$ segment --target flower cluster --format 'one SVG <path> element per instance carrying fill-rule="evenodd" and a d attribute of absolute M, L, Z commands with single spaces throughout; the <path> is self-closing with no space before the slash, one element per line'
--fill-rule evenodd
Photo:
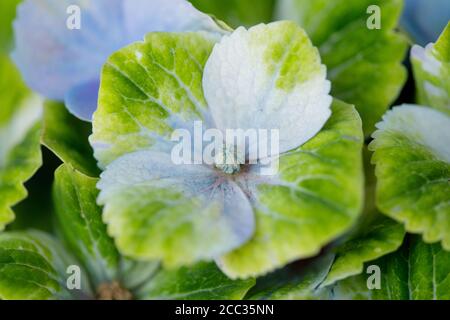
<path fill-rule="evenodd" d="M 0 3 L 6 22 L 0 37 L 0 299 L 399 299 L 450 299 L 450 28 L 448 10 L 430 6 L 431 1 L 404 0 L 262 0 L 259 9 L 252 10 L 251 1 L 121 0 L 19 0 Z M 404 31 L 419 44 L 412 46 L 409 64 L 404 62 L 409 43 Z M 411 67 L 416 87 L 404 88 Z"/>

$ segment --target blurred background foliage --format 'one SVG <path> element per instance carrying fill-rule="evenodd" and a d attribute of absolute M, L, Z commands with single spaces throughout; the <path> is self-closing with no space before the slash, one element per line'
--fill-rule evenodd
<path fill-rule="evenodd" d="M 275 0 L 190 0 L 196 8 L 206 13 L 213 15 L 217 18 L 225 22 L 232 27 L 235 28 L 242 25 L 248 27 L 260 23 L 266 23 L 272 21 L 275 4 Z"/>
<path fill-rule="evenodd" d="M 400 24 L 401 29 L 408 34 L 413 42 L 423 46 L 430 42 L 434 42 L 450 19 L 450 0 L 405 0 L 404 9 Z M 248 27 L 260 23 L 266 23 L 273 20 L 278 2 L 284 0 L 190 0 L 191 3 L 201 11 L 208 13 L 225 22 L 234 28 L 241 25 Z"/>
<path fill-rule="evenodd" d="M 12 46 L 12 22 L 15 17 L 16 11 L 16 7 L 22 0 L 0 0 L 0 13 L 1 17 L 0 22 L 0 53 L 6 53 L 10 51 Z"/>

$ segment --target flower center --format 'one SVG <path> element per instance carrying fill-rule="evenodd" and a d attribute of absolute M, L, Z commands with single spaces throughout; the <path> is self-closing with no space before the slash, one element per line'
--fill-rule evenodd
<path fill-rule="evenodd" d="M 96 296 L 98 300 L 131 300 L 133 299 L 132 295 L 127 289 L 123 288 L 119 282 L 115 281 L 114 281 L 110 283 L 103 283 L 98 286 Z"/>
<path fill-rule="evenodd" d="M 220 170 L 226 174 L 230 174 L 231 175 L 239 173 L 242 165 L 245 163 L 245 157 L 242 156 L 235 145 L 224 145 L 217 151 L 215 158 L 215 167 Z"/>

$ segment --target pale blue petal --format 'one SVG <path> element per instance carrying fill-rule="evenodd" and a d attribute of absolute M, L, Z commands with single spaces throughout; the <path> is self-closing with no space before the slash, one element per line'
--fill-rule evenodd
<path fill-rule="evenodd" d="M 189 31 L 193 32 L 198 31 L 205 31 L 218 36 L 224 35 L 225 31 L 218 26 L 211 17 L 198 11 L 191 3 L 185 0 L 124 0 L 124 17 L 125 27 L 128 32 L 130 42 L 142 39 L 144 35 L 150 31 L 184 32 Z"/>
<path fill-rule="evenodd" d="M 18 8 L 17 17 L 14 24 L 16 46 L 12 56 L 20 70 L 28 86 L 48 98 L 62 101 L 66 99 L 71 103 L 71 111 L 77 115 L 81 112 L 84 118 L 92 109 L 92 97 L 81 97 L 82 91 L 83 84 L 99 78 L 102 66 L 110 54 L 131 43 L 143 39 L 146 33 L 154 31 L 194 31 L 205 30 L 218 38 L 224 32 L 210 17 L 198 11 L 186 0 L 25 0 Z M 71 5 L 78 5 L 81 10 L 81 29 L 70 30 L 67 26 L 68 13 L 67 8 Z M 80 106 L 84 101 L 90 105 Z M 74 101 L 79 96 L 83 101 Z"/>
<path fill-rule="evenodd" d="M 423 46 L 431 42 L 435 42 L 450 19 L 450 0 L 406 0 L 404 12 L 401 21 L 401 25 L 409 35 L 413 38 L 414 42 Z"/>
<path fill-rule="evenodd" d="M 93 1 L 71 0 L 27 0 L 18 7 L 17 19 L 14 24 L 16 45 L 13 55 L 14 60 L 18 66 L 27 84 L 32 88 L 48 98 L 59 100 L 63 100 L 67 91 L 73 86 L 99 77 L 100 70 L 102 65 L 110 53 L 118 49 L 126 43 L 124 34 L 121 25 L 116 22 L 123 20 L 120 8 L 121 0 L 97 0 Z M 74 4 L 79 5 L 81 9 L 81 30 L 71 30 L 67 28 L 66 21 L 69 16 L 66 12 L 68 6 Z"/>
<path fill-rule="evenodd" d="M 70 89 L 66 94 L 65 99 L 65 104 L 68 109 L 72 114 L 81 119 L 86 121 L 90 121 L 97 107 L 98 94 L 100 83 L 99 79 L 95 79 L 75 86 Z"/>

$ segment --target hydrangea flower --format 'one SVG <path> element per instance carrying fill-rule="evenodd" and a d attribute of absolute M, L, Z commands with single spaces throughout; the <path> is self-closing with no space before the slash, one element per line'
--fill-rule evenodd
<path fill-rule="evenodd" d="M 199 12 L 187 0 L 97 0 L 88 1 L 78 0 L 26 0 L 18 7 L 17 18 L 14 24 L 16 48 L 13 53 L 13 59 L 18 66 L 28 86 L 48 98 L 65 102 L 68 109 L 79 118 L 89 121 L 97 106 L 101 67 L 111 53 L 128 44 L 141 39 L 149 31 L 197 31 L 202 30 L 218 36 L 224 32 L 212 18 Z M 74 4 L 80 8 L 80 29 L 70 29 L 65 25 L 69 16 L 67 9 Z"/>
<path fill-rule="evenodd" d="M 149 33 L 145 39 L 120 50 L 109 58 L 103 69 L 98 108 L 93 117 L 93 134 L 90 139 L 100 166 L 104 171 L 97 186 L 101 191 L 97 201 L 104 206 L 103 217 L 121 252 L 134 258 L 161 260 L 168 267 L 191 264 L 200 260 L 216 260 L 223 271 L 232 278 L 264 274 L 297 259 L 317 254 L 322 246 L 347 230 L 355 221 L 361 209 L 362 185 L 361 147 L 362 137 L 361 121 L 354 108 L 338 101 L 332 102 L 329 82 L 318 52 L 302 29 L 292 22 L 278 22 L 246 29 L 241 27 L 217 43 L 200 33 Z M 275 129 L 279 131 L 279 153 L 270 154 L 269 160 L 279 161 L 279 172 L 271 175 L 261 175 L 262 158 L 255 164 L 237 163 L 232 168 L 203 164 L 175 164 L 171 155 L 174 144 L 170 135 L 178 128 L 193 130 L 195 121 L 202 121 L 205 128 L 215 128 L 223 132 L 229 129 Z"/>

